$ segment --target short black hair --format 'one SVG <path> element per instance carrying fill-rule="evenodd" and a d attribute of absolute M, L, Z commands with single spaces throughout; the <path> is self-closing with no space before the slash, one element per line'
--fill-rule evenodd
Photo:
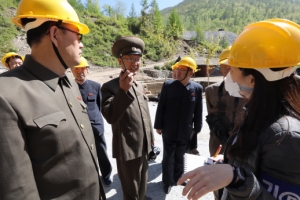
<path fill-rule="evenodd" d="M 13 55 L 15 56 L 11 56 L 7 58 L 6 57 L 5 63 L 9 65 L 9 62 L 11 58 L 16 59 L 14 58 L 18 58 L 22 60 L 23 61 L 22 57 L 18 55 Z"/>
<path fill-rule="evenodd" d="M 38 44 L 45 35 L 49 34 L 49 29 L 53 26 L 57 26 L 61 24 L 61 21 L 56 22 L 54 21 L 47 21 L 45 22 L 39 26 L 35 28 L 31 29 L 27 31 L 27 42 L 30 47 L 32 47 L 33 44 Z M 21 20 L 22 26 L 24 26 L 28 23 L 36 20 L 37 19 L 22 18 Z"/>

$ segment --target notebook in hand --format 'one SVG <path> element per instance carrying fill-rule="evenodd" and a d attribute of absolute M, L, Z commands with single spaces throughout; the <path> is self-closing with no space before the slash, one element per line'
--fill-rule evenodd
<path fill-rule="evenodd" d="M 197 155 L 189 154 L 185 153 L 184 156 L 184 173 L 191 171 L 197 168 L 205 165 L 209 165 L 214 163 L 212 159 L 207 157 Z"/>

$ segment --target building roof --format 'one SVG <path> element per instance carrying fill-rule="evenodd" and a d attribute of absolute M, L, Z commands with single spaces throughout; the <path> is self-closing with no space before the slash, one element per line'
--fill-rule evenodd
<path fill-rule="evenodd" d="M 219 35 L 222 39 L 222 37 L 225 37 L 230 46 L 234 42 L 238 35 L 232 32 L 226 31 L 220 30 L 222 31 L 205 31 L 203 32 L 206 40 L 209 40 L 210 36 L 214 37 L 212 38 L 217 38 Z M 194 40 L 194 37 L 195 39 L 197 35 L 196 31 L 185 31 L 182 36 L 184 40 Z"/>
<path fill-rule="evenodd" d="M 195 60 L 198 66 L 199 65 L 206 65 L 206 58 L 202 56 L 201 57 L 195 58 Z M 210 65 L 219 65 L 219 61 L 218 63 L 219 59 L 217 58 L 211 58 L 210 63 Z"/>

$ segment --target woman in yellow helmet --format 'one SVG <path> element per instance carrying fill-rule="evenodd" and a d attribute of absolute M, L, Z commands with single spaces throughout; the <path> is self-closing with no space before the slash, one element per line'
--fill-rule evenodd
<path fill-rule="evenodd" d="M 280 199 L 300 199 L 300 100 L 300 90 L 295 73 L 296 67 L 300 62 L 300 26 L 293 22 L 281 19 L 271 19 L 247 25 L 232 46 L 227 64 L 232 67 L 225 80 L 225 88 L 231 94 L 239 95 L 250 100 L 246 105 L 246 113 L 242 122 L 234 131 L 235 133 L 228 139 L 224 155 L 223 164 L 219 164 L 201 167 L 184 175 L 177 183 L 180 184 L 187 179 L 191 179 L 183 190 L 183 195 L 188 194 L 188 199 L 197 199 L 211 191 L 223 188 L 222 200 L 241 199 L 259 199 L 263 200 Z"/>

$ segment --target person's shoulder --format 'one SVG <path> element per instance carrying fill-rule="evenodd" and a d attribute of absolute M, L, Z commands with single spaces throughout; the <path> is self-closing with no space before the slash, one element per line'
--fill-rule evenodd
<path fill-rule="evenodd" d="M 94 86 L 97 86 L 98 87 L 102 85 L 98 82 L 88 79 L 87 78 L 88 83 Z"/>
<path fill-rule="evenodd" d="M 171 80 L 167 80 L 163 83 L 165 83 L 165 85 L 170 85 L 170 84 L 178 82 L 178 81 L 173 79 Z"/>
<path fill-rule="evenodd" d="M 267 141 L 272 142 L 272 141 L 276 142 L 280 140 L 288 134 L 289 135 L 291 135 L 291 139 L 292 138 L 300 140 L 299 128 L 300 126 L 300 120 L 299 120 L 296 118 L 289 116 L 284 116 L 280 118 L 272 123 L 268 128 L 264 130 L 260 137 L 260 140 L 262 143 L 269 142 Z"/>
<path fill-rule="evenodd" d="M 218 89 L 220 86 L 222 82 L 218 82 L 211 84 L 206 87 L 205 90 L 205 91 L 214 90 L 218 90 Z"/>
<path fill-rule="evenodd" d="M 199 83 L 195 81 L 191 81 L 191 83 L 193 86 L 194 87 L 200 88 L 203 89 L 203 86 Z"/>
<path fill-rule="evenodd" d="M 102 87 L 110 87 L 108 88 L 113 87 L 119 87 L 119 78 L 114 78 L 116 79 L 113 79 L 102 84 Z"/>
<path fill-rule="evenodd" d="M 101 88 L 103 88 L 111 90 L 115 90 L 120 87 L 119 81 L 119 77 L 117 78 L 115 78 L 111 80 L 104 83 L 103 84 Z"/>
<path fill-rule="evenodd" d="M 277 121 L 272 124 L 270 128 L 275 132 L 277 133 L 281 132 L 292 131 L 299 130 L 300 124 L 300 120 L 294 117 L 290 116 L 284 116 L 280 118 Z M 300 135 L 299 136 L 300 138 Z"/>
<path fill-rule="evenodd" d="M 8 83 L 4 84 L 6 85 L 10 83 L 9 82 L 14 82 L 15 83 L 17 81 L 23 82 L 21 81 L 26 81 L 30 78 L 28 77 L 32 77 L 32 76 L 24 67 L 20 66 L 20 67 L 15 68 L 11 70 L 4 72 L 0 74 L 0 82 L 8 82 Z M 1 84 L 2 85 L 3 87 L 3 84 Z"/>

